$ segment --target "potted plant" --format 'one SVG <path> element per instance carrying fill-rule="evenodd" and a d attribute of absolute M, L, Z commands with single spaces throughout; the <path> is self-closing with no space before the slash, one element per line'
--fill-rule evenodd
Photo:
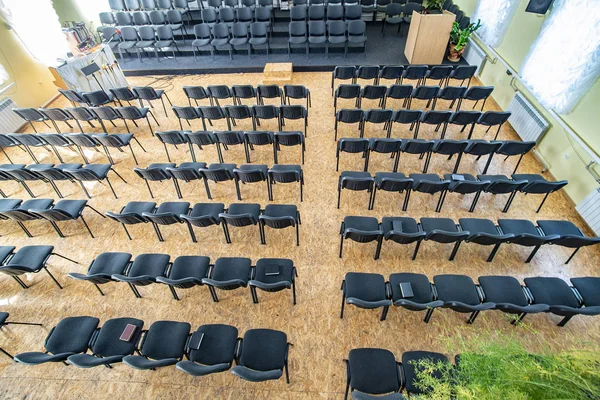
<path fill-rule="evenodd" d="M 469 41 L 471 34 L 481 27 L 480 19 L 475 23 L 470 23 L 465 29 L 461 28 L 458 22 L 454 22 L 450 35 L 449 49 L 448 60 L 452 62 L 458 62 L 464 51 L 466 45 Z"/>
<path fill-rule="evenodd" d="M 424 13 L 429 14 L 441 14 L 443 11 L 443 7 L 445 0 L 427 0 L 423 3 L 424 9 Z"/>

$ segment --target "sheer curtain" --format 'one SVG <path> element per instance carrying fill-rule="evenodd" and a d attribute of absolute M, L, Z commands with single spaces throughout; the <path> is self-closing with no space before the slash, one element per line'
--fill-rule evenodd
<path fill-rule="evenodd" d="M 9 79 L 9 75 L 8 73 L 2 64 L 0 64 L 0 87 Z"/>
<path fill-rule="evenodd" d="M 520 0 L 479 0 L 470 21 L 476 21 L 480 18 L 482 26 L 477 33 L 487 45 L 494 48 L 498 47 L 501 43 L 519 4 Z"/>
<path fill-rule="evenodd" d="M 551 13 L 544 22 L 539 36 L 532 46 L 521 68 L 521 75 L 526 85 L 545 107 L 554 109 L 558 113 L 569 113 L 581 98 L 600 75 L 600 1 L 580 0 L 555 0 Z"/>
<path fill-rule="evenodd" d="M 51 0 L 0 0 L 0 13 L 8 26 L 13 29 L 24 45 L 35 58 L 46 65 L 56 65 L 56 58 L 65 58 L 69 49 Z"/>

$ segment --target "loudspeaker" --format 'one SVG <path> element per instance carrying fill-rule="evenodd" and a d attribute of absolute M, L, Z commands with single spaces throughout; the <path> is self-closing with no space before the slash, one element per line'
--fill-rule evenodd
<path fill-rule="evenodd" d="M 545 14 L 548 10 L 552 4 L 553 0 L 530 0 L 525 12 L 529 12 L 539 14 Z"/>

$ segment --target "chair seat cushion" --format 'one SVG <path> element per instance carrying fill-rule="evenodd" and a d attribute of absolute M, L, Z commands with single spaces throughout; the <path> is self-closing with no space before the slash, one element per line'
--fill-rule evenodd
<path fill-rule="evenodd" d="M 245 380 L 252 382 L 261 382 L 269 380 L 274 380 L 278 379 L 282 376 L 283 372 L 281 369 L 278 369 L 266 371 L 259 371 L 242 366 L 238 365 L 231 370 L 232 374 L 237 376 Z"/>
<path fill-rule="evenodd" d="M 201 47 L 205 46 L 210 45 L 211 39 L 196 39 L 192 42 L 192 46 L 195 47 Z"/>
<path fill-rule="evenodd" d="M 205 376 L 210 374 L 219 372 L 223 372 L 229 369 L 231 365 L 228 363 L 223 363 L 211 365 L 203 365 L 187 360 L 177 362 L 176 368 L 192 376 Z"/>
<path fill-rule="evenodd" d="M 77 317 L 68 317 L 61 320 L 56 326 L 54 330 L 48 339 L 45 345 L 47 351 L 53 354 L 65 353 L 69 352 L 74 353 L 81 353 L 86 351 L 90 340 L 99 323 L 99 319 L 94 317 L 83 316 Z"/>
<path fill-rule="evenodd" d="M 265 371 L 281 370 L 284 366 L 285 356 L 287 348 L 287 337 L 284 332 L 267 329 L 251 329 L 246 332 L 243 339 L 240 359 L 239 360 L 241 366 L 257 371 Z"/>
<path fill-rule="evenodd" d="M 118 44 L 118 47 L 121 49 L 129 49 L 133 48 L 136 44 L 138 42 L 129 41 L 125 41 L 127 42 L 122 42 Z"/>
<path fill-rule="evenodd" d="M 148 41 L 140 41 L 136 43 L 135 47 L 140 48 L 152 47 L 154 45 L 155 41 L 150 41 L 150 40 Z"/>
<path fill-rule="evenodd" d="M 258 220 L 260 212 L 260 204 L 251 204 L 235 203 L 230 205 L 226 214 L 231 215 L 250 214 L 254 216 Z"/>
<path fill-rule="evenodd" d="M 12 210 L 18 207 L 22 202 L 22 200 L 16 199 L 0 199 L 0 212 L 10 210 Z"/>
<path fill-rule="evenodd" d="M 223 364 L 229 365 L 233 362 L 234 358 L 238 335 L 238 329 L 232 326 L 220 324 L 201 325 L 194 334 L 192 341 L 196 335 L 203 335 L 198 349 L 189 349 L 189 357 L 191 361 L 208 366 Z"/>
<path fill-rule="evenodd" d="M 576 308 L 579 307 L 577 299 L 572 291 L 566 282 L 559 278 L 551 277 L 533 277 L 524 279 L 525 284 L 529 289 L 534 298 L 534 304 L 546 304 L 551 306 L 560 305 Z"/>
<path fill-rule="evenodd" d="M 446 363 L 450 361 L 442 354 L 434 352 L 422 351 L 409 351 L 402 354 L 402 363 L 404 370 L 404 375 L 406 380 L 405 384 L 405 388 L 408 393 L 415 394 L 419 394 L 423 393 L 423 390 L 416 386 L 417 378 L 417 372 L 422 369 L 418 366 L 418 361 L 425 359 L 430 360 L 434 363 L 442 362 Z M 441 372 L 436 370 L 432 375 L 437 378 L 441 378 Z M 414 365 L 416 361 L 417 365 Z"/>
<path fill-rule="evenodd" d="M 115 318 L 106 321 L 102 326 L 92 348 L 93 352 L 103 357 L 122 356 L 132 354 L 136 348 L 138 341 L 141 336 L 144 323 L 142 320 L 131 318 Z M 119 339 L 128 324 L 134 325 L 136 329 L 129 341 Z"/>
<path fill-rule="evenodd" d="M 106 252 L 98 255 L 92 264 L 88 271 L 88 275 L 104 274 L 109 275 L 118 274 L 122 274 L 130 261 L 132 256 L 131 254 L 122 252 Z"/>
<path fill-rule="evenodd" d="M 495 226 L 494 222 L 488 219 L 470 218 L 462 218 L 458 220 L 463 231 L 468 231 L 471 235 L 479 233 L 484 233 L 492 235 L 499 235 L 499 233 Z"/>
<path fill-rule="evenodd" d="M 348 38 L 348 42 L 350 43 L 357 44 L 361 44 L 366 42 L 367 41 L 367 37 L 365 36 L 360 36 L 350 35 Z"/>
<path fill-rule="evenodd" d="M 220 257 L 222 258 L 217 259 L 214 265 L 211 275 L 211 280 L 216 281 L 242 280 L 247 283 L 250 278 L 251 260 L 248 258 Z"/>
<path fill-rule="evenodd" d="M 246 38 L 233 38 L 230 40 L 230 44 L 234 46 L 247 44 L 248 43 L 248 39 Z"/>
<path fill-rule="evenodd" d="M 398 391 L 400 387 L 398 375 L 398 367 L 394 355 L 388 350 L 373 348 L 359 348 L 350 350 L 348 360 L 348 364 L 350 372 L 350 385 L 353 389 L 370 394 L 380 394 Z"/>
<path fill-rule="evenodd" d="M 292 282 L 294 265 L 292 260 L 280 258 L 262 258 L 257 261 L 254 271 L 254 276 L 253 280 L 264 283 L 267 283 Z M 276 275 L 266 274 L 267 268 L 270 268 L 276 265 L 280 272 Z"/>
<path fill-rule="evenodd" d="M 477 175 L 477 178 L 481 181 L 488 181 L 494 183 L 492 182 L 511 180 L 510 178 L 504 175 Z"/>
<path fill-rule="evenodd" d="M 123 209 L 122 213 L 133 213 L 141 215 L 143 213 L 150 213 L 154 210 L 156 206 L 156 202 L 137 202 L 133 201 L 135 202 L 130 202 L 126 204 L 125 208 Z"/>
<path fill-rule="evenodd" d="M 260 170 L 265 176 L 266 178 L 268 170 L 268 166 L 263 164 L 241 164 L 237 169 L 244 171 L 251 171 Z"/>
<path fill-rule="evenodd" d="M 44 261 L 49 257 L 55 246 L 48 246 L 40 245 L 38 246 L 25 246 L 20 248 L 6 265 L 9 266 L 24 266 L 30 268 L 34 272 L 39 271 L 44 265 Z"/>
<path fill-rule="evenodd" d="M 190 216 L 194 217 L 207 216 L 211 216 L 218 220 L 219 214 L 224 212 L 224 204 L 220 203 L 198 203 L 193 206 Z"/>
<path fill-rule="evenodd" d="M 428 232 L 435 230 L 439 230 L 447 232 L 457 232 L 458 230 L 453 219 L 447 218 L 422 218 L 420 220 L 423 231 Z"/>
<path fill-rule="evenodd" d="M 209 170 L 216 170 L 225 169 L 229 171 L 230 171 L 231 174 L 233 174 L 233 169 L 237 167 L 237 165 L 235 164 L 221 163 L 212 163 L 214 164 L 210 164 L 208 167 Z"/>
<path fill-rule="evenodd" d="M 105 179 L 108 173 L 111 168 L 111 164 L 89 164 L 82 167 L 84 169 L 92 171 L 98 175 L 100 179 Z"/>
<path fill-rule="evenodd" d="M 170 259 L 170 256 L 166 254 L 141 254 L 136 257 L 127 273 L 127 277 L 131 278 L 142 277 L 146 277 L 155 278 L 159 276 L 164 276 Z"/>
<path fill-rule="evenodd" d="M 385 280 L 383 276 L 379 274 L 363 273 L 347 273 L 344 280 L 344 287 L 346 298 L 351 298 L 351 297 L 366 301 L 374 302 L 386 300 L 386 289 Z"/>
<path fill-rule="evenodd" d="M 396 273 L 390 275 L 389 280 L 392 291 L 392 300 L 395 301 L 400 299 L 404 299 L 418 303 L 428 303 L 434 300 L 433 294 L 429 280 L 426 275 L 415 273 Z M 401 283 L 410 283 L 413 293 L 413 297 L 407 298 L 402 297 L 400 286 Z"/>
<path fill-rule="evenodd" d="M 453 301 L 464 303 L 470 305 L 475 305 L 480 304 L 480 299 L 477 293 L 476 287 L 473 281 L 470 277 L 463 275 L 438 275 L 434 277 L 434 283 L 437 290 L 438 296 L 439 299 L 446 302 Z"/>
<path fill-rule="evenodd" d="M 221 46 L 226 45 L 229 43 L 229 39 L 227 38 L 223 39 L 212 39 L 210 43 L 213 46 Z"/>
<path fill-rule="evenodd" d="M 297 217 L 297 207 L 298 206 L 294 205 L 267 204 L 265 207 L 264 211 L 262 215 L 272 217 L 293 217 L 295 220 Z"/>
<path fill-rule="evenodd" d="M 509 276 L 480 276 L 478 280 L 482 288 L 485 295 L 486 301 L 497 303 L 508 303 L 520 306 L 527 306 L 528 302 L 519 282 L 516 278 Z"/>
<path fill-rule="evenodd" d="M 280 172 L 297 172 L 298 174 L 302 175 L 302 168 L 300 165 L 288 164 L 274 164 L 270 169 L 271 171 Z"/>
<path fill-rule="evenodd" d="M 159 169 L 166 172 L 166 168 L 175 168 L 177 164 L 173 163 L 152 163 L 146 168 L 151 169 Z"/>
<path fill-rule="evenodd" d="M 512 174 L 512 179 L 516 181 L 525 180 L 531 183 L 532 182 L 542 181 L 543 182 L 547 182 L 547 181 L 543 176 L 536 174 Z"/>
<path fill-rule="evenodd" d="M 178 362 L 178 358 L 162 358 L 158 360 L 154 360 L 148 359 L 142 356 L 130 355 L 123 358 L 123 362 L 133 368 L 142 370 L 146 370 L 173 365 Z"/>
<path fill-rule="evenodd" d="M 344 229 L 355 229 L 361 231 L 376 231 L 380 230 L 379 225 L 377 218 L 372 217 L 352 216 L 348 216 L 344 218 Z"/>
<path fill-rule="evenodd" d="M 406 179 L 406 178 L 405 174 L 401 173 L 389 172 L 376 172 L 375 177 L 376 182 L 378 186 L 380 186 L 384 179 L 398 179 L 396 180 Z"/>
<path fill-rule="evenodd" d="M 74 219 L 80 216 L 87 203 L 87 200 L 60 200 L 53 208 L 53 210 L 60 210 L 70 215 Z"/>
<path fill-rule="evenodd" d="M 167 321 L 158 321 L 153 323 L 147 333 L 141 352 L 141 354 L 155 360 L 172 359 L 176 360 L 168 365 L 175 364 L 183 355 L 185 346 L 189 333 L 191 327 L 189 323 L 185 322 Z"/>
<path fill-rule="evenodd" d="M 289 43 L 292 44 L 303 44 L 307 42 L 307 37 L 301 36 L 293 36 L 289 38 Z"/>
<path fill-rule="evenodd" d="M 584 277 L 580 278 L 571 278 L 571 281 L 574 287 L 576 288 L 583 298 L 585 307 L 589 307 L 596 306 L 600 306 L 600 278 L 596 277 Z"/>
<path fill-rule="evenodd" d="M 208 276 L 208 272 L 211 258 L 203 256 L 180 256 L 175 259 L 169 274 L 169 279 L 174 280 L 189 278 L 195 278 L 200 281 Z"/>
<path fill-rule="evenodd" d="M 154 47 L 159 48 L 163 48 L 172 46 L 175 42 L 172 40 L 160 40 L 156 42 L 155 41 Z"/>
<path fill-rule="evenodd" d="M 155 214 L 166 213 L 171 213 L 177 216 L 181 214 L 187 214 L 189 209 L 190 204 L 187 202 L 165 202 L 160 204 L 155 213 Z"/>
<path fill-rule="evenodd" d="M 522 234 L 531 234 L 529 235 L 541 236 L 535 225 L 531 221 L 527 220 L 503 219 L 499 219 L 498 224 L 502 230 L 506 234 L 513 234 L 517 235 Z"/>
<path fill-rule="evenodd" d="M 568 235 L 579 236 L 583 236 L 578 228 L 573 223 L 569 221 L 559 220 L 539 220 L 536 222 L 546 235 L 557 235 L 564 236 Z"/>
<path fill-rule="evenodd" d="M 267 38 L 259 37 L 254 37 L 256 38 L 251 38 L 249 39 L 249 43 L 253 45 L 262 45 L 267 43 L 268 41 L 268 39 Z"/>
<path fill-rule="evenodd" d="M 368 179 L 372 179 L 372 175 L 368 172 L 356 171 L 342 171 L 340 175 L 340 180 L 343 178 L 347 178 Z"/>
<path fill-rule="evenodd" d="M 32 209 L 30 210 L 45 210 L 49 209 L 52 205 L 54 200 L 50 199 L 32 199 L 24 202 L 16 209 L 20 210 L 25 211 Z"/>
<path fill-rule="evenodd" d="M 328 36 L 327 40 L 329 43 L 336 44 L 341 44 L 346 42 L 347 40 L 345 36 Z"/>

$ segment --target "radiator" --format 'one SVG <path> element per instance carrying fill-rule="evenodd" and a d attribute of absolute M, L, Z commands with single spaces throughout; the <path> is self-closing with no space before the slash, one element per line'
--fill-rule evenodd
<path fill-rule="evenodd" d="M 16 114 L 16 113 L 11 110 L 18 107 L 9 97 L 4 99 L 0 100 L 0 133 L 12 133 L 17 132 L 24 123 L 23 119 Z"/>
<path fill-rule="evenodd" d="M 595 234 L 600 236 L 600 188 L 594 190 L 576 206 L 576 210 L 582 217 L 594 232 Z"/>
<path fill-rule="evenodd" d="M 512 112 L 508 120 L 511 125 L 520 137 L 522 141 L 533 141 L 538 142 L 549 129 L 549 123 L 533 106 L 520 92 L 516 92 L 506 111 Z"/>
<path fill-rule="evenodd" d="M 486 58 L 485 52 L 474 42 L 470 41 L 466 47 L 462 57 L 472 66 L 477 66 L 476 75 L 479 75 L 484 62 Z"/>

